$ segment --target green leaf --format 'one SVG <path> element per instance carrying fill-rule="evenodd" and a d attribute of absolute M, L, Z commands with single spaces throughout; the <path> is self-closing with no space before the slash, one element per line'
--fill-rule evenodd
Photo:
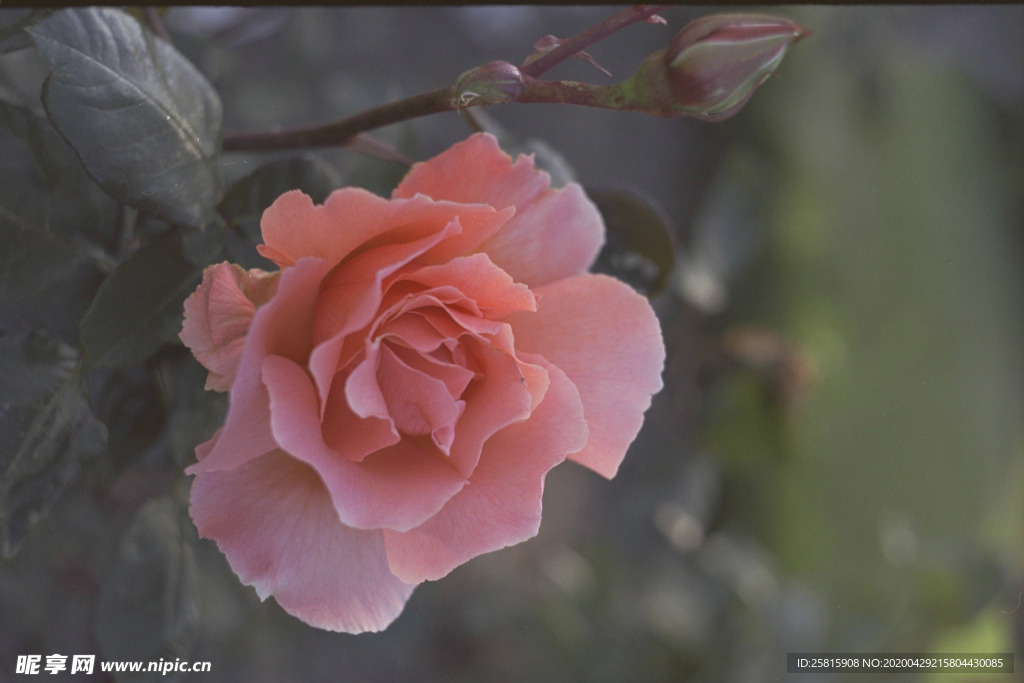
<path fill-rule="evenodd" d="M 114 261 L 108 252 L 116 242 L 119 205 L 98 187 L 48 121 L 24 109 L 0 102 L 0 187 L 10 190 L 0 193 L 0 240 L 5 246 L 0 252 L 0 330 L 10 332 L 35 328 L 44 329 L 68 342 L 73 341 L 78 323 L 107 272 L 113 269 Z"/>
<path fill-rule="evenodd" d="M 52 72 L 44 87 L 43 102 L 50 119 L 79 155 L 87 169 L 107 192 L 124 202 L 171 223 L 199 228 L 212 219 L 223 189 L 217 159 L 221 122 L 221 106 L 217 95 L 205 78 L 173 47 L 143 30 L 135 20 L 119 10 L 91 8 L 62 10 L 27 30 Z"/>
<path fill-rule="evenodd" d="M 597 269 L 617 276 L 652 298 L 666 287 L 674 265 L 674 252 L 667 221 L 661 209 L 651 200 L 633 192 L 622 190 L 598 190 L 588 189 L 587 193 L 600 210 L 607 228 L 607 242 L 598 260 Z"/>
<path fill-rule="evenodd" d="M 230 228 L 235 228 L 242 238 L 228 241 L 229 259 L 246 267 L 267 267 L 271 263 L 259 256 L 255 249 L 255 245 L 262 242 L 260 220 L 264 211 L 284 192 L 295 189 L 302 190 L 317 203 L 322 203 L 331 192 L 342 185 L 342 178 L 332 165 L 315 156 L 304 156 L 275 161 L 267 164 L 241 179 L 231 186 L 219 208 L 221 215 Z"/>
<path fill-rule="evenodd" d="M 4 556 L 12 556 L 32 524 L 44 517 L 77 475 L 82 461 L 103 450 L 106 431 L 90 412 L 76 371 L 77 355 L 74 349 L 38 330 L 0 337 L 0 484 L 0 536 Z"/>
<path fill-rule="evenodd" d="M 173 500 L 167 497 L 148 502 L 137 514 L 120 545 L 115 561 L 102 587 L 97 616 L 97 634 L 104 657 L 113 660 L 171 661 L 188 655 L 198 629 L 199 611 L 197 598 L 198 580 L 189 525 Z M 118 681 L 175 681 L 177 674 L 165 675 L 159 671 L 117 675 Z"/>
<path fill-rule="evenodd" d="M 23 30 L 34 25 L 56 10 L 55 7 L 35 10 L 0 10 L 0 54 L 30 47 L 31 42 Z"/>
<path fill-rule="evenodd" d="M 163 344 L 174 339 L 180 330 L 184 298 L 199 284 L 204 264 L 190 260 L 179 233 L 169 232 L 144 246 L 120 264 L 100 288 L 80 327 L 80 339 L 86 363 L 89 367 L 125 367 L 145 360 Z"/>

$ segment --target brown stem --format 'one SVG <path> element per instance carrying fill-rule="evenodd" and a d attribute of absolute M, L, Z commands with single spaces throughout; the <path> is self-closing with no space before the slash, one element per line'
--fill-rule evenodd
<path fill-rule="evenodd" d="M 361 132 L 422 116 L 454 110 L 456 106 L 453 102 L 454 88 L 449 86 L 367 110 L 330 124 L 250 133 L 225 133 L 223 139 L 223 151 L 262 150 L 318 146 L 337 146 L 344 145 Z"/>

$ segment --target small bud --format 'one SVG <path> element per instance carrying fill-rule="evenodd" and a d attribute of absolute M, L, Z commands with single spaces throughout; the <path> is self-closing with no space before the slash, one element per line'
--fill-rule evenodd
<path fill-rule="evenodd" d="M 507 62 L 494 61 L 463 73 L 455 83 L 454 103 L 456 107 L 497 104 L 516 101 L 524 90 L 524 77 L 517 67 Z"/>
<path fill-rule="evenodd" d="M 724 14 L 704 17 L 691 22 L 675 35 L 663 57 L 667 83 L 676 105 L 683 112 L 714 120 L 722 120 L 738 112 L 760 84 L 775 71 L 790 45 L 809 34 L 806 29 L 788 20 L 771 16 L 751 14 Z"/>

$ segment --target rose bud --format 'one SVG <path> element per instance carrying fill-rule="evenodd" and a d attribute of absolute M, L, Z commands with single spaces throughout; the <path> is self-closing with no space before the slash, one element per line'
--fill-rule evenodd
<path fill-rule="evenodd" d="M 719 121 L 730 117 L 741 109 L 759 85 L 775 71 L 789 46 L 810 32 L 787 19 L 755 14 L 723 14 L 705 17 L 692 21 L 675 35 L 667 49 L 656 52 L 647 58 L 633 77 L 619 86 L 622 104 L 618 107 L 666 117 L 690 116 L 710 121 Z"/>
<path fill-rule="evenodd" d="M 668 83 L 677 105 L 708 117 L 724 119 L 738 112 L 761 83 L 776 70 L 789 46 L 809 33 L 806 29 L 786 19 L 757 14 L 725 14 L 704 17 L 691 22 L 676 34 L 664 54 L 664 65 L 668 72 Z"/>
<path fill-rule="evenodd" d="M 454 103 L 458 107 L 507 103 L 518 99 L 524 89 L 524 76 L 517 67 L 507 62 L 493 61 L 461 74 L 455 85 Z"/>

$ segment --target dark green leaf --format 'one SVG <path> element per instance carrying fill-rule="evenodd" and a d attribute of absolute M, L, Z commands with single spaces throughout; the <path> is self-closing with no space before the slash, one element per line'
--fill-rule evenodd
<path fill-rule="evenodd" d="M 107 272 L 113 268 L 114 261 L 107 252 L 116 241 L 118 205 L 91 180 L 70 148 L 66 145 L 47 120 L 36 116 L 27 110 L 0 102 L 0 186 L 9 191 L 0 193 L 0 240 L 5 246 L 0 252 L 0 331 L 10 332 L 35 328 L 44 329 L 68 342 L 73 341 L 78 323 Z"/>
<path fill-rule="evenodd" d="M 113 197 L 172 223 L 202 228 L 211 218 L 223 191 L 217 159 L 222 111 L 217 95 L 202 75 L 173 47 L 143 30 L 134 19 L 117 9 L 66 9 L 27 29 L 51 72 L 43 91 L 43 105 L 57 128 L 74 148 L 93 177 Z"/>
<path fill-rule="evenodd" d="M 119 466 L 138 461 L 159 436 L 167 421 L 167 409 L 152 369 L 146 364 L 138 364 L 131 367 L 96 371 L 88 375 L 95 416 L 108 428 L 107 449 L 114 463 Z"/>
<path fill-rule="evenodd" d="M 35 331 L 0 337 L 0 534 L 4 556 L 13 554 L 33 523 L 45 515 L 79 472 L 81 460 L 102 451 L 105 439 L 105 430 L 90 412 L 76 373 L 77 355 L 74 349 L 41 332 Z"/>
<path fill-rule="evenodd" d="M 116 558 L 101 590 L 97 619 L 97 634 L 104 657 L 115 660 L 171 661 L 188 655 L 198 627 L 199 613 L 197 598 L 198 578 L 194 557 L 190 527 L 173 500 L 162 498 L 147 503 L 137 514 L 120 545 Z M 176 681 L 175 674 L 168 676 L 158 671 L 116 675 L 119 681 Z"/>
<path fill-rule="evenodd" d="M 168 422 L 166 433 L 171 454 L 175 462 L 182 468 L 194 462 L 196 446 L 212 437 L 216 430 L 223 424 L 227 406 L 227 393 L 207 391 L 205 385 L 208 373 L 204 367 L 197 363 L 189 352 L 183 348 L 176 357 L 162 357 L 157 368 L 166 392 L 165 401 L 168 407 Z"/>
<path fill-rule="evenodd" d="M 34 25 L 56 10 L 55 7 L 35 10 L 0 10 L 0 54 L 30 47 L 31 42 L 23 30 Z"/>
<path fill-rule="evenodd" d="M 175 338 L 181 328 L 182 306 L 185 298 L 199 283 L 203 267 L 187 257 L 180 233 L 168 233 L 146 245 L 122 262 L 100 288 L 80 327 L 80 339 L 86 363 L 91 367 L 125 367 L 142 361 L 154 353 L 162 344 Z"/>
<path fill-rule="evenodd" d="M 318 157 L 305 156 L 275 161 L 261 167 L 232 185 L 220 206 L 220 213 L 230 228 L 236 228 L 243 239 L 232 239 L 228 244 L 230 260 L 246 267 L 268 267 L 269 263 L 257 254 L 254 245 L 262 242 L 260 220 L 264 210 L 286 191 L 298 189 L 311 196 L 314 202 L 322 203 L 330 192 L 342 185 L 342 177 L 332 166 Z"/>
<path fill-rule="evenodd" d="M 672 272 L 674 261 L 674 251 L 667 222 L 659 208 L 650 200 L 632 192 L 621 190 L 595 190 L 587 189 L 587 193 L 595 203 L 603 216 L 607 231 L 607 242 L 598 260 L 597 269 L 610 273 L 624 280 L 651 298 L 664 289 Z"/>

